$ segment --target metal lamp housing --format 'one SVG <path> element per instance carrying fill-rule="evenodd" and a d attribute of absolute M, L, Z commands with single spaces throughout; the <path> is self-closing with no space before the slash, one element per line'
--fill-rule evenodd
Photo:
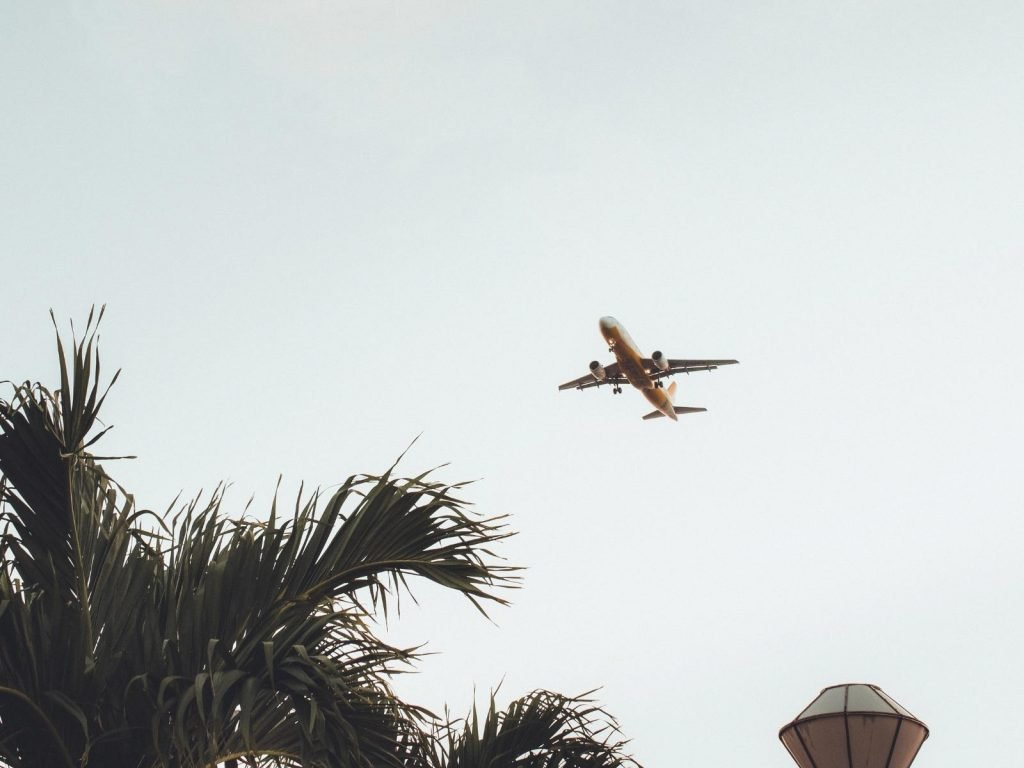
<path fill-rule="evenodd" d="M 779 732 L 780 739 L 800 768 L 909 768 L 929 732 L 928 727 L 876 686 L 865 684 L 845 684 L 825 688 L 813 702 Z"/>

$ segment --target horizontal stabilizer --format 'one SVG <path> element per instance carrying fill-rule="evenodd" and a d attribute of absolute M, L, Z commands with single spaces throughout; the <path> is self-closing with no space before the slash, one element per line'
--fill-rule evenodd
<path fill-rule="evenodd" d="M 674 406 L 675 413 L 680 415 L 684 414 L 700 412 L 704 412 L 708 409 L 700 407 Z M 664 417 L 664 414 L 660 411 L 656 410 L 642 417 L 645 420 L 654 419 Z"/>

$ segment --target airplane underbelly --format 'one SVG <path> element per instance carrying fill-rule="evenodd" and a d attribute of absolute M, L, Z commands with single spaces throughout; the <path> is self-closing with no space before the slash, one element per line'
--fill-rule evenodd
<path fill-rule="evenodd" d="M 620 361 L 620 368 L 631 385 L 638 389 L 644 390 L 653 389 L 653 383 L 641 364 L 631 360 L 626 359 Z"/>
<path fill-rule="evenodd" d="M 651 404 L 659 411 L 668 415 L 672 408 L 672 404 L 668 396 L 663 389 L 655 388 L 641 390 L 643 394 Z M 674 413 L 671 415 L 674 417 Z"/>

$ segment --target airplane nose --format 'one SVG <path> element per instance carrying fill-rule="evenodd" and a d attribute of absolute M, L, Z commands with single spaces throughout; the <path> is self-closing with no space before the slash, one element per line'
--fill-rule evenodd
<path fill-rule="evenodd" d="M 601 330 L 606 331 L 617 326 L 618 324 L 615 318 L 611 316 L 605 316 L 600 319 L 599 323 Z"/>

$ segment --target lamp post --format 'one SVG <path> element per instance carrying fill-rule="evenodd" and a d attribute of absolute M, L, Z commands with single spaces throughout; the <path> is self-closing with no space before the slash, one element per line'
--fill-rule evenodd
<path fill-rule="evenodd" d="M 876 686 L 865 684 L 845 684 L 826 688 L 791 722 L 780 729 L 779 738 L 800 768 L 909 768 L 929 733 L 926 725 L 901 706 Z"/>

